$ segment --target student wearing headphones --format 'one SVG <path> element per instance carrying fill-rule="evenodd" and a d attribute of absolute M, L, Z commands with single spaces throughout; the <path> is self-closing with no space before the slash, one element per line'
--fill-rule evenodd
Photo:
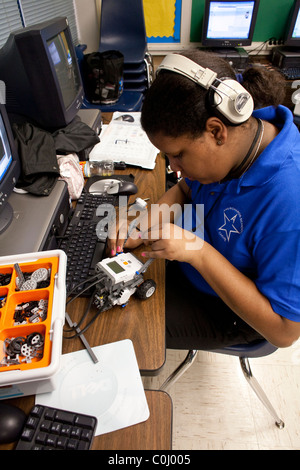
<path fill-rule="evenodd" d="M 276 75 L 262 68 L 249 69 L 243 76 L 244 80 L 241 85 L 228 64 L 218 57 L 198 50 L 182 55 L 173 54 L 166 56 L 159 68 L 157 77 L 148 91 L 142 109 L 142 125 L 152 143 L 166 155 L 173 170 L 181 173 L 182 179 L 157 202 L 171 206 L 175 203 L 194 213 L 192 225 L 187 228 L 189 216 L 183 218 L 185 222 L 172 220 L 153 229 L 151 234 L 141 234 L 146 246 L 143 254 L 145 258 L 162 258 L 170 261 L 167 266 L 166 303 L 167 347 L 178 349 L 214 349 L 233 344 L 250 342 L 263 337 L 279 348 L 289 346 L 300 337 L 300 204 L 298 204 L 300 183 L 300 138 L 291 111 L 280 105 L 284 83 Z M 200 205 L 204 209 L 203 225 L 197 220 L 197 209 Z M 131 248 L 137 243 L 129 237 L 125 247 Z M 120 239 L 116 244 L 122 246 Z"/>

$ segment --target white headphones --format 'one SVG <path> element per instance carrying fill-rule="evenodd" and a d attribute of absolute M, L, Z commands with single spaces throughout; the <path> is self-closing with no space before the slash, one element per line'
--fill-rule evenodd
<path fill-rule="evenodd" d="M 169 54 L 163 60 L 157 70 L 157 74 L 161 70 L 168 70 L 183 75 L 209 91 L 208 98 L 210 108 L 219 112 L 233 124 L 240 124 L 246 121 L 251 115 L 254 109 L 254 105 L 252 97 L 240 83 L 235 80 L 227 78 L 223 79 L 218 79 L 217 74 L 210 69 L 202 67 L 188 58 L 178 54 Z"/>

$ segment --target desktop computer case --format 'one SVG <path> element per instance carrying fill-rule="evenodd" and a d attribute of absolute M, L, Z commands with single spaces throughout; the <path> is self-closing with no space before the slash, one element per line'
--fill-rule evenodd
<path fill-rule="evenodd" d="M 284 48 L 275 48 L 272 55 L 272 64 L 280 68 L 296 67 L 300 67 L 300 52 L 296 50 L 290 50 L 283 47 Z"/>
<path fill-rule="evenodd" d="M 56 237 L 63 235 L 67 225 L 71 208 L 67 184 L 61 180 L 57 180 L 56 184 L 48 196 L 37 196 L 30 194 L 24 194 L 14 193 L 10 196 L 9 201 L 13 209 L 13 219 L 9 227 L 0 236 L 0 256 L 19 254 L 33 252 L 56 249 L 58 246 Z"/>

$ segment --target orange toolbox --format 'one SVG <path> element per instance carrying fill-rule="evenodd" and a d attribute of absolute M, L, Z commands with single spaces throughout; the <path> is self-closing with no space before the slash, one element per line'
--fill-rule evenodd
<path fill-rule="evenodd" d="M 55 388 L 55 375 L 59 368 L 62 346 L 63 325 L 65 320 L 66 288 L 65 282 L 66 274 L 66 254 L 60 250 L 49 251 L 0 257 L 0 400 L 18 396 L 49 392 Z"/>

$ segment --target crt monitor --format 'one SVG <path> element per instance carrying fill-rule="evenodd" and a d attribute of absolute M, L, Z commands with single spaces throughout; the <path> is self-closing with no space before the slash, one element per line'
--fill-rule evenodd
<path fill-rule="evenodd" d="M 259 4 L 259 0 L 206 0 L 203 22 L 202 35 L 202 45 L 214 48 L 230 48 L 241 47 L 251 45 L 257 14 Z"/>
<path fill-rule="evenodd" d="M 45 129 L 57 129 L 65 126 L 73 120 L 82 104 L 84 93 L 79 69 L 68 23 L 67 18 L 57 18 L 18 30 L 10 34 L 5 44 L 0 51 L 0 80 L 4 81 L 6 86 L 6 107 L 8 114 L 30 122 Z"/>
<path fill-rule="evenodd" d="M 8 201 L 10 195 L 15 187 L 20 174 L 21 167 L 17 152 L 15 147 L 12 132 L 4 104 L 0 104 L 0 233 L 2 233 L 9 225 L 13 218 L 13 211 Z"/>
<path fill-rule="evenodd" d="M 295 1 L 290 13 L 287 27 L 284 41 L 284 45 L 287 46 L 291 47 L 300 48 L 300 0 L 295 0 Z"/>

